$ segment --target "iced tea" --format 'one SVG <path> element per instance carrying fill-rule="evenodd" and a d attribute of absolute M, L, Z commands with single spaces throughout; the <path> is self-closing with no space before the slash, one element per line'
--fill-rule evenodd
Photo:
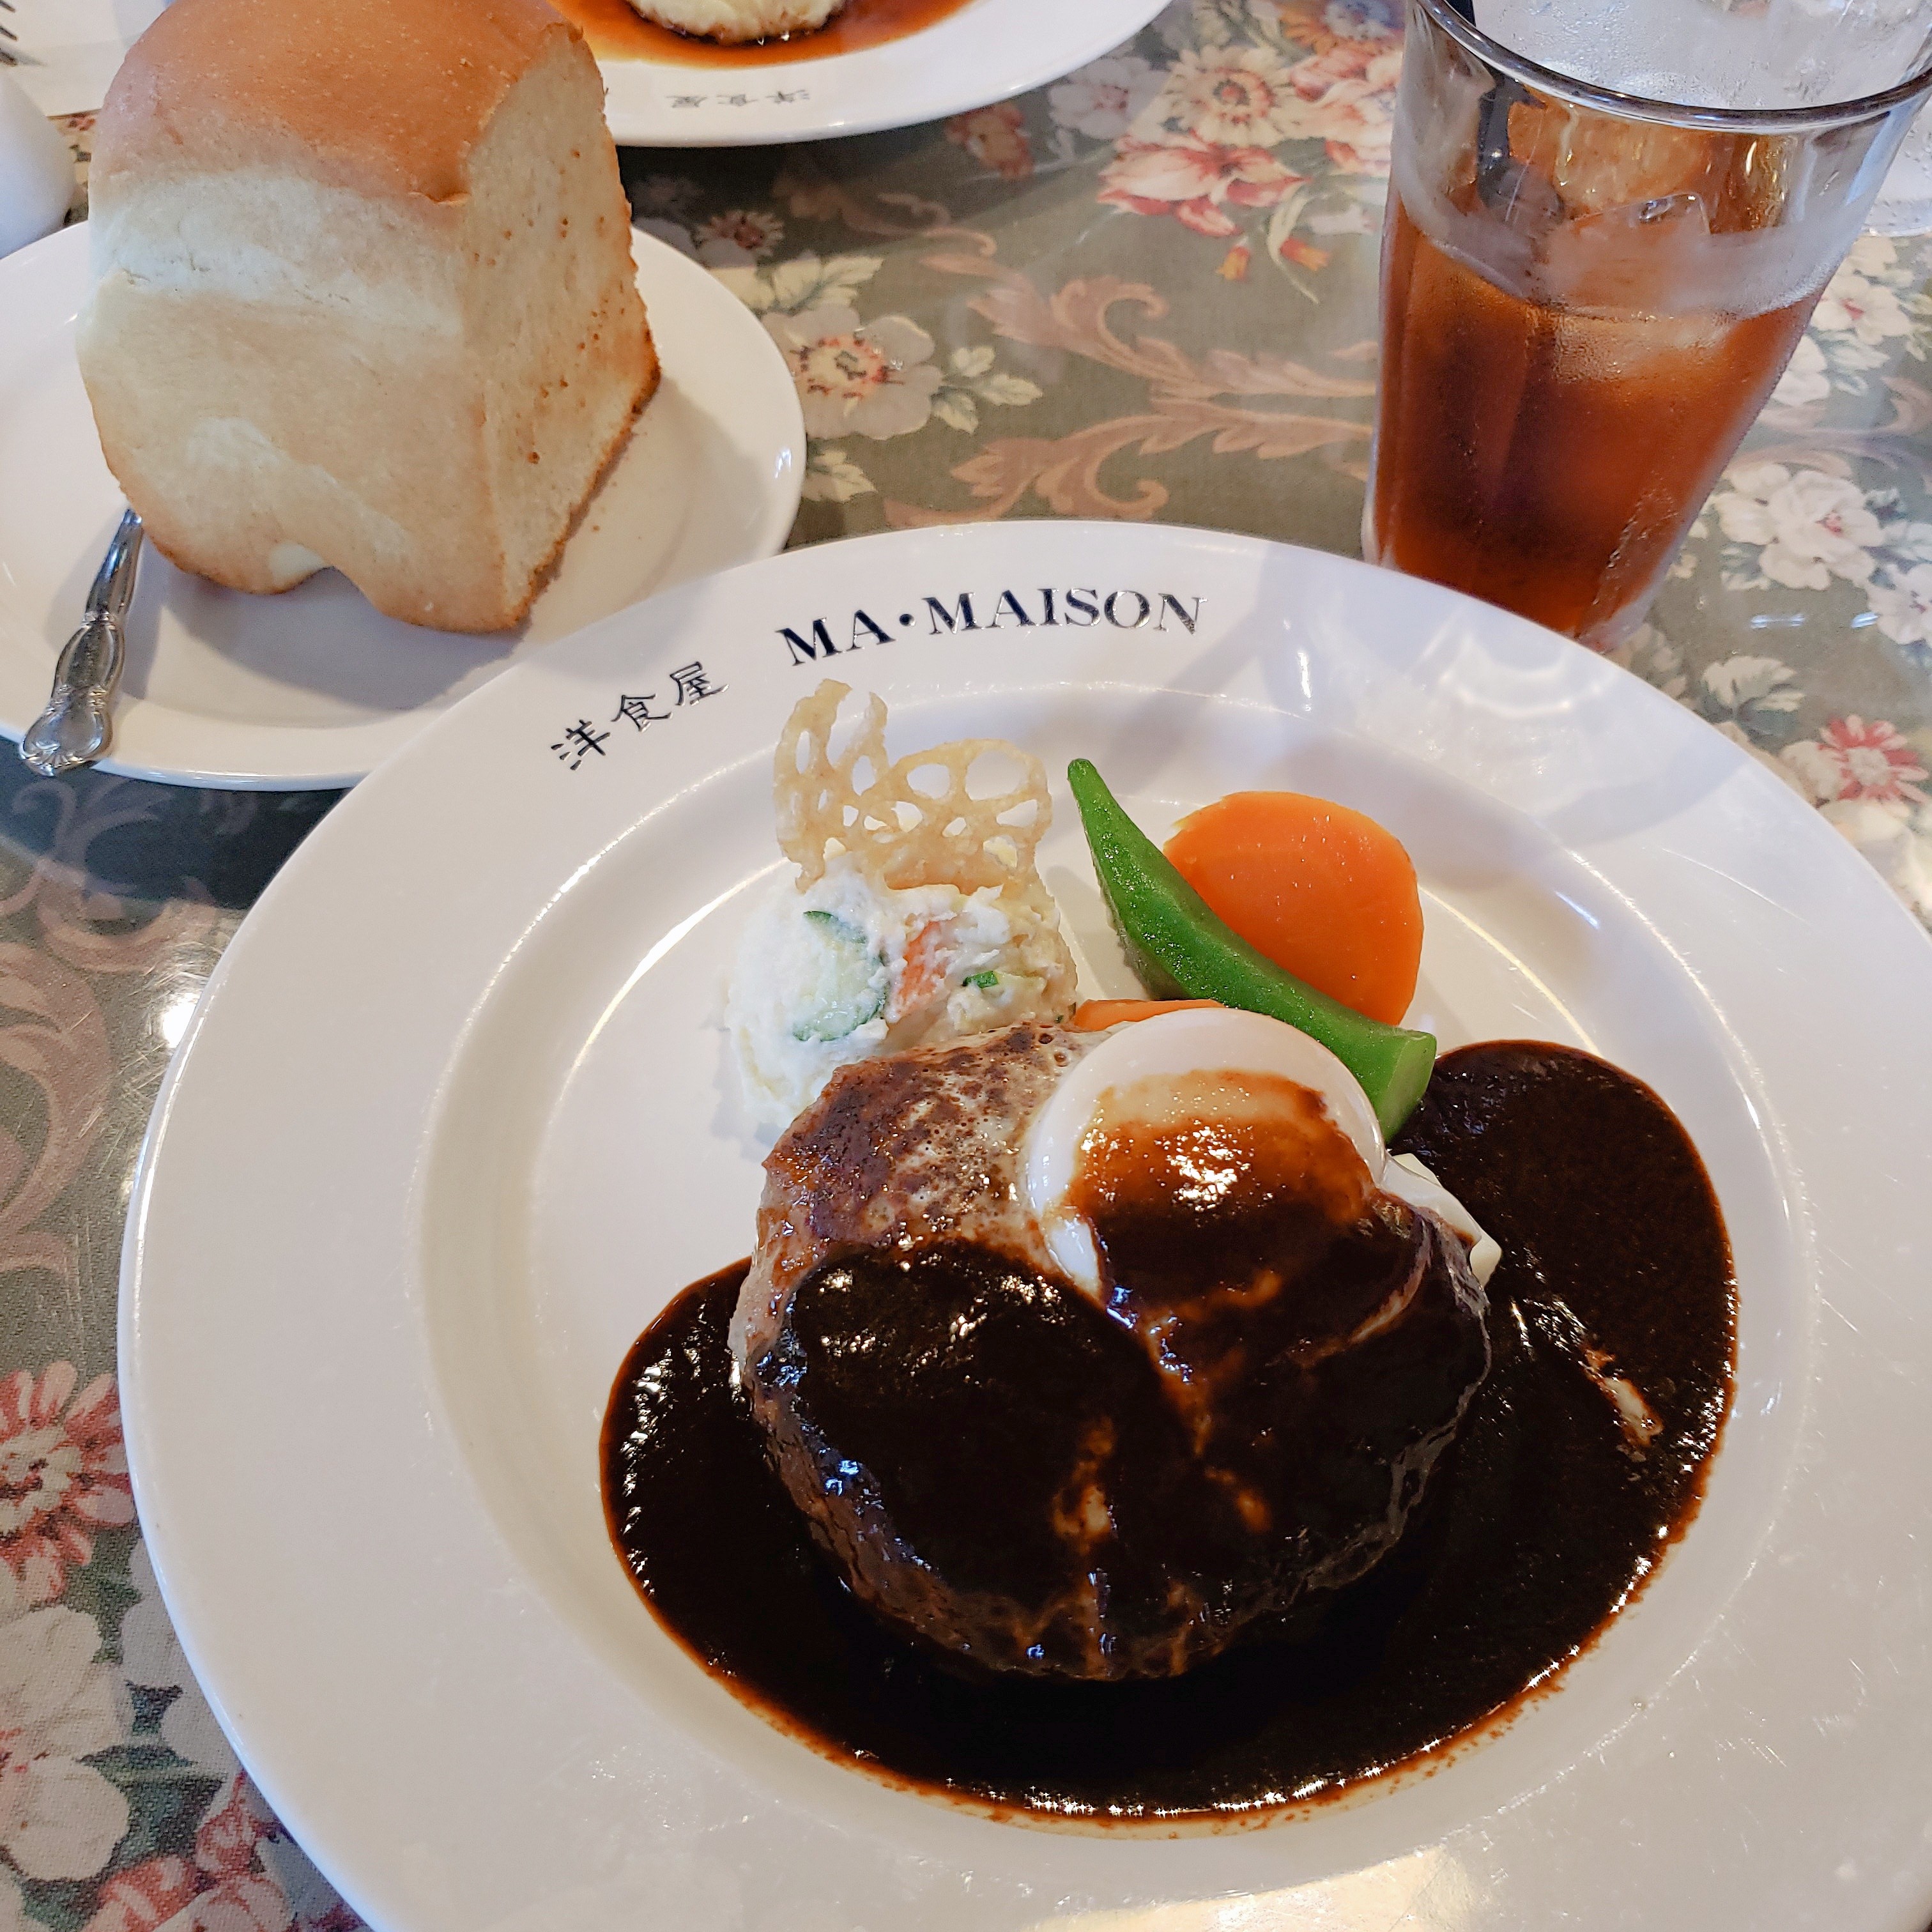
<path fill-rule="evenodd" d="M 1376 560 L 1493 602 L 1572 636 L 1614 644 L 1620 614 L 1641 612 L 1724 464 L 1778 382 L 1817 298 L 1814 292 L 1760 314 L 1592 313 L 1505 291 L 1423 233 L 1396 194 L 1391 194 L 1382 295 L 1382 351 L 1371 539 Z"/>
<path fill-rule="evenodd" d="M 1706 496 L 1777 382 L 1827 279 L 1848 248 L 1930 77 L 1922 74 L 1866 100 L 1824 108 L 1683 107 L 1610 93 L 1528 63 L 1477 31 L 1444 0 L 1411 0 L 1383 255 L 1382 377 L 1364 546 L 1370 559 L 1476 595 L 1601 647 L 1616 644 L 1635 626 Z M 1634 0 L 1580 0 L 1562 14 L 1572 33 L 1622 16 Z"/>

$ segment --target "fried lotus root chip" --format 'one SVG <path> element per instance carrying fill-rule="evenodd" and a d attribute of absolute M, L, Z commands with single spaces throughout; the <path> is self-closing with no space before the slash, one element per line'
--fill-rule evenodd
<path fill-rule="evenodd" d="M 828 680 L 795 706 L 779 736 L 775 763 L 775 806 L 779 845 L 800 868 L 799 890 L 806 890 L 824 874 L 828 852 L 850 852 L 876 884 L 892 889 L 949 884 L 968 892 L 987 887 L 1039 891 L 1034 853 L 1052 821 L 1046 777 L 1038 759 L 1000 739 L 964 739 L 889 761 L 884 746 L 886 706 L 876 694 L 869 696 L 859 729 L 836 757 L 831 742 L 838 710 L 850 688 Z M 980 796 L 968 788 L 974 764 L 990 755 L 1021 775 L 1010 788 Z"/>

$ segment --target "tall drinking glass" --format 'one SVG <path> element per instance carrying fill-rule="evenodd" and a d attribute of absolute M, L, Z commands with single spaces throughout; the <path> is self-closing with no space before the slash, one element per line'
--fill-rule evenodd
<path fill-rule="evenodd" d="M 1576 0 L 1559 11 L 1571 31 L 1584 28 L 1574 80 L 1504 47 L 1442 0 L 1410 0 L 1382 260 L 1381 381 L 1364 548 L 1372 560 L 1470 592 L 1604 649 L 1634 629 L 1702 502 L 1783 371 L 1826 283 L 1850 246 L 1932 76 L 1923 72 L 1860 98 L 1823 105 L 1687 106 L 1604 86 L 1652 86 L 1672 36 L 1756 32 L 1766 6 L 1713 0 Z M 1808 0 L 1812 34 L 1782 85 L 1831 100 L 1834 38 L 1816 0 Z M 1874 50 L 1847 34 L 1840 72 L 1869 76 Z M 1660 76 L 1672 92 L 1694 92 L 1681 73 Z M 1648 10 L 1655 33 L 1627 32 Z M 1618 73 L 1619 26 L 1632 52 Z M 1714 75 L 1722 48 L 1699 57 Z M 1754 85 L 1745 74 L 1708 89 Z"/>

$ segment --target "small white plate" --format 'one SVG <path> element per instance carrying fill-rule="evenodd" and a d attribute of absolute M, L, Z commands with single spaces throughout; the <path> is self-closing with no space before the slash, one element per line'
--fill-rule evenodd
<path fill-rule="evenodd" d="M 518 629 L 484 638 L 421 629 L 382 616 L 337 572 L 323 572 L 281 596 L 257 597 L 214 586 L 146 550 L 128 627 L 128 654 L 106 770 L 145 778 L 221 788 L 292 789 L 350 785 L 465 694 L 556 638 L 673 584 L 778 551 L 791 527 L 802 488 L 806 448 L 802 412 L 788 368 L 764 328 L 710 274 L 661 242 L 633 232 L 639 282 L 664 370 L 660 387 L 572 534 L 556 572 Z M 86 594 L 124 504 L 103 458 L 74 354 L 75 322 L 90 285 L 84 224 L 0 260 L 0 734 L 16 742 L 44 706 L 58 651 L 79 622 Z"/>
<path fill-rule="evenodd" d="M 168 1076 L 145 1150 L 125 1248 L 119 1354 L 130 1454 L 148 1542 L 192 1665 L 267 1796 L 359 1910 L 386 1932 L 1262 1932 L 1733 1928 L 1920 1932 L 1932 1910 L 1932 1476 L 1924 1418 L 1932 1402 L 1932 946 L 1843 839 L 1738 748 L 1629 674 L 1524 622 L 1418 581 L 1257 540 L 1184 530 L 1048 521 L 895 534 L 810 549 L 679 590 L 534 658 L 432 727 L 333 812 L 278 877 L 226 954 Z M 822 1760 L 740 1706 L 656 1624 L 608 1545 L 598 1490 L 598 1425 L 627 1346 L 677 1289 L 749 1249 L 761 1154 L 726 1076 L 716 996 L 752 883 L 774 873 L 771 752 L 789 707 L 828 672 L 887 698 L 898 746 L 1000 733 L 1063 764 L 1090 754 L 1156 836 L 1185 808 L 1240 786 L 1301 788 L 1367 809 L 1407 842 L 1426 889 L 1426 946 L 1415 1016 L 1445 1040 L 1536 1035 L 1592 1047 L 1655 1085 L 1694 1136 L 1725 1208 L 1741 1282 L 1738 1396 L 1699 1516 L 1641 1599 L 1511 1727 L 1415 1774 L 1269 1828 L 1172 1840 L 1055 1834 L 989 1822 Z M 1042 869 L 1100 991 L 1124 991 L 1073 813 L 1060 787 Z M 622 699 L 655 694 L 661 722 L 624 723 Z"/>
<path fill-rule="evenodd" d="M 606 116 L 618 142 L 650 146 L 756 146 L 853 135 L 928 122 L 1011 98 L 1044 85 L 1112 50 L 1145 26 L 1166 0 L 969 0 L 956 12 L 904 37 L 850 52 L 790 61 L 690 64 L 598 52 L 607 87 Z"/>
<path fill-rule="evenodd" d="M 127 50 L 161 12 L 166 0 L 13 0 L 14 12 L 9 22 L 18 36 L 16 66 L 10 70 L 44 115 L 67 115 L 98 110 Z"/>

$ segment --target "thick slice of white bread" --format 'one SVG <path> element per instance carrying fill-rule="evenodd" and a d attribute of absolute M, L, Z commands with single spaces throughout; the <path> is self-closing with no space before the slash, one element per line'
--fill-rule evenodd
<path fill-rule="evenodd" d="M 657 382 L 658 364 L 634 278 L 628 217 L 597 68 L 578 32 L 540 0 L 175 0 L 129 52 L 95 129 L 90 206 L 97 286 L 80 328 L 80 361 L 108 463 L 158 547 L 182 566 L 237 590 L 278 592 L 332 564 L 388 614 L 420 625 L 480 632 L 517 622 L 602 469 Z"/>
<path fill-rule="evenodd" d="M 644 16 L 662 26 L 729 44 L 814 30 L 824 25 L 846 4 L 846 0 L 631 0 L 632 5 Z"/>

